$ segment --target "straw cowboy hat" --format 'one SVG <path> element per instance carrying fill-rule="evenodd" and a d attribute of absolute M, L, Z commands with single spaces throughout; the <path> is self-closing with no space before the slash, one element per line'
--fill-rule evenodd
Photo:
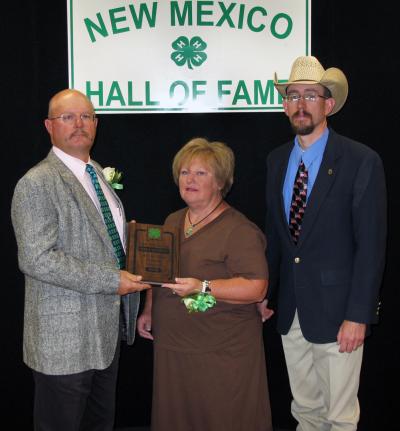
<path fill-rule="evenodd" d="M 274 81 L 275 88 L 284 98 L 286 95 L 287 87 L 292 84 L 319 84 L 329 89 L 331 93 L 332 97 L 335 101 L 335 105 L 332 111 L 329 115 L 333 115 L 341 109 L 347 99 L 348 91 L 348 83 L 345 75 L 339 68 L 329 68 L 325 70 L 316 58 L 312 56 L 301 56 L 296 59 L 293 64 L 288 82 L 282 83 L 278 82 L 277 74 L 275 72 Z"/>

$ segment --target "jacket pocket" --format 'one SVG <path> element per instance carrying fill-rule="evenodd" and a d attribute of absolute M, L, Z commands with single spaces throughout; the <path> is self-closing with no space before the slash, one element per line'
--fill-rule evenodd
<path fill-rule="evenodd" d="M 42 298 L 39 304 L 39 312 L 41 316 L 50 315 L 70 313 L 75 313 L 81 311 L 81 302 L 80 298 L 75 297 L 66 295 L 49 296 Z"/>

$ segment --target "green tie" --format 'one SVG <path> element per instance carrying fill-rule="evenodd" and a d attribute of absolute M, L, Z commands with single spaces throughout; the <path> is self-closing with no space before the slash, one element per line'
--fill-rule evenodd
<path fill-rule="evenodd" d="M 117 230 L 109 205 L 100 186 L 96 172 L 92 165 L 88 164 L 86 166 L 86 170 L 89 174 L 97 195 L 100 205 L 104 221 L 118 260 L 120 269 L 123 269 L 125 266 L 125 254 L 118 231 Z"/>

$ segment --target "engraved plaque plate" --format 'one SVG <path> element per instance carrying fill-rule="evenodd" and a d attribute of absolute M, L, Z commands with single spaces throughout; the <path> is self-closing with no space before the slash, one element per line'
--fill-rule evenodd
<path fill-rule="evenodd" d="M 128 232 L 127 263 L 127 270 L 132 273 L 143 277 L 141 281 L 152 284 L 158 284 L 175 282 L 175 277 L 179 276 L 179 235 L 178 230 L 167 228 L 161 225 L 143 224 L 142 223 L 130 222 Z"/>

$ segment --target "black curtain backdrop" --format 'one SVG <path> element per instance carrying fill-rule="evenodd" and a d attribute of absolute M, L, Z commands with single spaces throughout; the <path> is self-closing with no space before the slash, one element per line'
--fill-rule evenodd
<path fill-rule="evenodd" d="M 347 74 L 350 88 L 349 98 L 344 108 L 330 119 L 330 125 L 338 132 L 365 143 L 381 155 L 386 169 L 389 201 L 389 232 L 386 270 L 381 294 L 382 302 L 380 323 L 374 327 L 372 336 L 366 340 L 360 390 L 361 417 L 359 431 L 398 429 L 395 406 L 397 395 L 398 331 L 395 326 L 398 314 L 399 290 L 395 267 L 394 235 L 395 211 L 399 206 L 399 194 L 395 188 L 399 178 L 395 152 L 399 114 L 395 77 L 399 67 L 397 48 L 399 37 L 398 24 L 389 2 L 380 4 L 334 0 L 314 1 L 312 7 L 312 54 L 317 56 L 325 67 L 337 66 Z M 1 135 L 3 150 L 1 208 L 1 240 L 3 244 L 1 257 L 3 302 L 1 315 L 2 341 L 0 384 L 2 393 L 1 420 L 17 430 L 31 430 L 33 386 L 30 370 L 22 363 L 22 338 L 24 281 L 17 264 L 17 251 L 10 219 L 10 204 L 15 183 L 29 168 L 45 157 L 50 148 L 49 140 L 43 124 L 49 98 L 56 92 L 68 86 L 66 1 L 15 1 L 2 4 L 1 18 L 2 74 L 1 85 L 3 100 Z M 270 150 L 292 138 L 287 119 L 283 113 L 219 113 L 215 114 L 164 114 L 100 115 L 97 139 L 92 157 L 104 166 L 114 166 L 123 171 L 124 190 L 120 192 L 128 218 L 143 222 L 162 223 L 166 215 L 183 206 L 171 176 L 171 163 L 173 156 L 186 141 L 195 136 L 224 141 L 232 147 L 237 159 L 234 187 L 228 197 L 229 203 L 243 212 L 263 229 L 264 223 L 265 159 Z M 117 397 L 118 402 L 116 424 L 120 427 L 149 425 L 150 418 L 152 374 L 152 342 L 137 338 L 134 347 L 123 347 Z M 280 340 L 271 321 L 265 325 L 265 344 L 274 425 L 279 428 L 295 428 L 290 412 L 290 393 Z"/>

